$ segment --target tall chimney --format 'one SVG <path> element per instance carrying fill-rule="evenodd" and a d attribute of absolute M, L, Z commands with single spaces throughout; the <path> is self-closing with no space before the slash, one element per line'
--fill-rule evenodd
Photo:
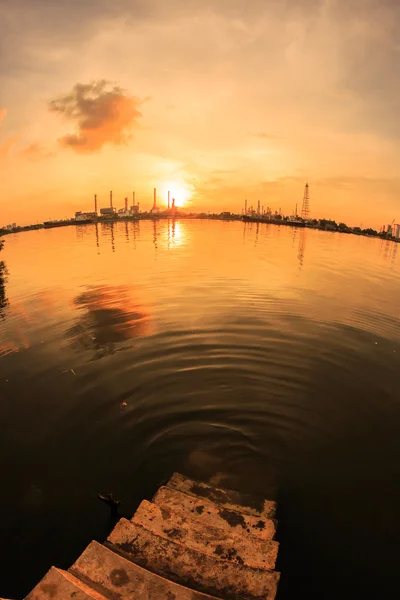
<path fill-rule="evenodd" d="M 154 202 L 153 207 L 155 210 L 156 206 L 156 188 L 154 188 Z"/>
<path fill-rule="evenodd" d="M 133 191 L 133 206 L 135 206 L 135 191 Z"/>
<path fill-rule="evenodd" d="M 125 212 L 129 211 L 128 210 L 128 197 L 126 197 L 125 200 Z"/>
<path fill-rule="evenodd" d="M 112 196 L 112 191 L 110 191 L 110 206 L 112 209 L 113 205 Z"/>
<path fill-rule="evenodd" d="M 170 191 L 168 191 L 168 209 L 170 209 Z"/>
<path fill-rule="evenodd" d="M 176 199 L 172 198 L 172 209 L 175 209 L 175 200 Z"/>
<path fill-rule="evenodd" d="M 260 201 L 258 201 L 257 210 L 257 214 L 260 215 Z"/>
<path fill-rule="evenodd" d="M 247 213 L 247 199 L 245 199 L 245 208 L 244 211 L 246 215 Z"/>
<path fill-rule="evenodd" d="M 94 205 L 96 216 L 97 214 L 97 196 L 95 193 L 94 198 Z"/>

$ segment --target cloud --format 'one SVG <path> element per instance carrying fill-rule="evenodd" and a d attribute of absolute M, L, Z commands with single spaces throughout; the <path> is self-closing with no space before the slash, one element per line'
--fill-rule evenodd
<path fill-rule="evenodd" d="M 261 139 L 274 140 L 282 139 L 281 137 L 273 134 L 269 134 L 265 132 L 258 132 L 250 134 L 252 137 L 256 137 Z"/>
<path fill-rule="evenodd" d="M 76 123 L 77 132 L 63 136 L 59 141 L 62 146 L 71 148 L 77 152 L 93 152 L 101 150 L 104 145 L 109 144 L 120 145 L 126 143 L 130 138 L 130 133 L 141 113 L 138 109 L 140 101 L 118 86 L 114 86 L 110 89 L 107 81 L 101 80 L 86 84 L 77 83 L 74 87 L 72 92 L 50 102 L 49 107 L 51 111 L 62 115 L 67 119 Z"/>
<path fill-rule="evenodd" d="M 37 143 L 33 143 L 26 147 L 21 150 L 21 155 L 31 160 L 39 160 L 53 156 L 54 156 L 54 153 L 47 151 L 41 144 Z"/>
<path fill-rule="evenodd" d="M 211 172 L 214 174 L 219 175 L 230 175 L 234 174 L 238 172 L 237 169 L 215 169 Z"/>
<path fill-rule="evenodd" d="M 20 136 L 18 135 L 13 135 L 15 136 L 11 136 L 4 141 L 0 146 L 0 157 L 4 157 L 4 156 L 8 155 L 10 148 L 19 140 Z"/>

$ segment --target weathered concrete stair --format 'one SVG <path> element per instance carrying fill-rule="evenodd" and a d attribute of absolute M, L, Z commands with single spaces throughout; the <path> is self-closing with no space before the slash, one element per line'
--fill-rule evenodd
<path fill-rule="evenodd" d="M 200 499 L 175 489 L 163 486 L 158 491 L 153 499 L 153 503 L 166 509 L 170 509 L 183 516 L 188 516 L 193 519 L 218 528 L 229 531 L 234 532 L 238 535 L 242 535 L 246 532 L 257 538 L 265 540 L 274 538 L 276 531 L 276 523 L 274 519 L 249 515 L 243 513 L 237 510 L 232 510 L 204 498 Z"/>
<path fill-rule="evenodd" d="M 265 500 L 261 498 L 231 490 L 225 490 L 221 488 L 216 488 L 204 483 L 200 483 L 185 477 L 175 472 L 167 484 L 167 486 L 200 498 L 204 498 L 233 510 L 238 510 L 242 513 L 269 518 L 275 517 L 276 511 L 276 502 Z"/>
<path fill-rule="evenodd" d="M 123 552 L 129 559 L 142 566 L 182 585 L 196 589 L 205 593 L 224 598 L 234 598 L 238 600 L 271 600 L 275 597 L 279 576 L 277 572 L 251 568 L 231 561 L 222 560 L 218 557 L 203 553 L 155 534 L 141 526 L 122 518 L 107 539 L 113 548 Z"/>
<path fill-rule="evenodd" d="M 215 600 L 210 597 L 194 590 L 183 587 L 135 564 L 97 542 L 93 541 L 72 566 L 70 571 L 90 585 L 103 589 L 107 596 L 121 600 Z"/>
<path fill-rule="evenodd" d="M 169 508 L 161 507 L 144 500 L 139 507 L 131 521 L 147 529 L 154 534 L 187 547 L 224 560 L 228 560 L 251 567 L 272 570 L 275 566 L 279 544 L 273 540 L 266 541 L 253 538 L 247 534 L 239 536 L 234 532 L 199 522 Z"/>
<path fill-rule="evenodd" d="M 143 501 L 131 521 L 122 518 L 111 533 L 105 545 L 92 541 L 68 572 L 53 567 L 24 600 L 166 600 L 214 600 L 221 597 L 227 600 L 275 600 L 280 574 L 274 571 L 279 544 L 273 539 L 275 534 L 275 503 L 230 490 L 224 490 L 174 474 L 166 486 L 159 489 L 151 502 Z"/>
<path fill-rule="evenodd" d="M 75 600 L 107 600 L 106 597 L 82 581 L 77 578 L 72 574 L 53 567 L 50 570 L 26 598 L 25 600 L 71 600 L 72 598 Z"/>

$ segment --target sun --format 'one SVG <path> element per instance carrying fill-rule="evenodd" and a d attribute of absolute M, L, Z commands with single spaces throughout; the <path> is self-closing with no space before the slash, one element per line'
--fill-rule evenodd
<path fill-rule="evenodd" d="M 168 202 L 168 190 L 170 193 L 170 201 L 172 207 L 172 200 L 175 199 L 175 207 L 182 207 L 186 205 L 190 199 L 192 195 L 192 186 L 186 182 L 182 179 L 177 179 L 173 180 L 163 181 L 160 187 L 161 196 L 166 205 Z"/>

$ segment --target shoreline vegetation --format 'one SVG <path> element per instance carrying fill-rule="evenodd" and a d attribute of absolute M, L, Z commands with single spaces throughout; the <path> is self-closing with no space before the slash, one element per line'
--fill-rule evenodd
<path fill-rule="evenodd" d="M 4 308 L 8 305 L 8 300 L 6 296 L 5 285 L 7 280 L 6 275 L 7 277 L 7 269 L 4 261 L 0 261 L 0 317 L 2 317 Z M 4 241 L 0 239 L 0 251 L 2 250 L 4 245 Z"/>
<path fill-rule="evenodd" d="M 344 223 L 326 219 L 312 219 L 306 222 L 301 219 L 276 215 L 272 217 L 266 217 L 262 215 L 246 215 L 227 212 L 217 213 L 187 213 L 179 211 L 165 211 L 156 214 L 145 212 L 130 216 L 119 216 L 118 214 L 85 220 L 70 219 L 40 223 L 33 225 L 0 228 L 0 236 L 45 228 L 63 227 L 75 225 L 82 226 L 90 224 L 107 223 L 107 224 L 126 221 L 138 222 L 144 220 L 152 221 L 157 220 L 185 219 L 190 220 L 212 220 L 239 221 L 251 223 L 262 223 L 312 229 L 371 237 L 375 237 L 399 243 L 400 238 L 396 238 L 389 232 L 379 232 L 371 228 L 349 227 Z M 3 243 L 0 239 L 0 251 Z"/>

